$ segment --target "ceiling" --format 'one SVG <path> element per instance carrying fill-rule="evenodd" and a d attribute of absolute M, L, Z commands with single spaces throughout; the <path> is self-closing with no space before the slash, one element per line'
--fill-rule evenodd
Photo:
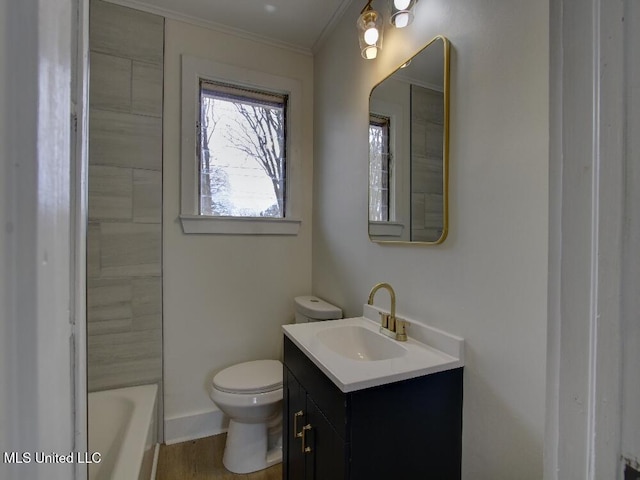
<path fill-rule="evenodd" d="M 115 3 L 199 24 L 205 24 L 212 27 L 288 46 L 304 51 L 312 51 L 314 47 L 340 17 L 352 0 L 107 0 Z"/>

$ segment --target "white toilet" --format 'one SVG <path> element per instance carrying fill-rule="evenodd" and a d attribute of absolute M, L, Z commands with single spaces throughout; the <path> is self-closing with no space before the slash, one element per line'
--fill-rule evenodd
<path fill-rule="evenodd" d="M 231 472 L 240 474 L 254 472 L 278 463 L 282 461 L 282 441 L 281 437 L 283 384 L 283 366 L 279 360 L 257 360 L 234 365 L 223 370 L 214 376 L 209 394 L 214 403 L 230 418 L 223 460 L 224 466 Z M 295 317 L 297 323 L 342 318 L 342 310 L 314 296 L 301 296 L 295 298 Z"/>

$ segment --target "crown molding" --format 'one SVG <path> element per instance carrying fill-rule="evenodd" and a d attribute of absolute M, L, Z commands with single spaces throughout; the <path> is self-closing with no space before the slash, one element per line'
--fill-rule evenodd
<path fill-rule="evenodd" d="M 155 6 L 140 0 L 104 0 L 110 3 L 143 11 L 186 23 L 242 38 L 275 47 L 291 51 L 300 54 L 311 56 L 313 55 L 312 49 L 256 34 L 243 30 L 193 16 L 184 14 L 173 10 Z M 350 3 L 351 0 L 344 0 L 344 3 Z M 339 11 L 344 10 L 342 4 Z M 330 21 L 333 22 L 335 14 Z M 324 34 L 326 27 L 322 33 Z"/>
<path fill-rule="evenodd" d="M 345 12 L 353 2 L 353 0 L 343 0 L 338 9 L 334 13 L 329 21 L 325 26 L 311 48 L 311 52 L 314 54 L 318 52 L 322 47 L 331 33 L 332 33 L 344 15 Z"/>

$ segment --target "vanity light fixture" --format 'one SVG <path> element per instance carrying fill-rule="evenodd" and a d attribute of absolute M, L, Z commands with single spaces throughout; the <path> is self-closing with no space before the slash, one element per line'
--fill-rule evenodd
<path fill-rule="evenodd" d="M 369 60 L 375 59 L 382 48 L 383 23 L 381 14 L 374 10 L 371 4 L 373 0 L 368 0 L 364 8 L 362 9 L 357 21 L 357 26 L 361 53 L 362 57 Z M 388 0 L 390 14 L 389 21 L 395 28 L 403 28 L 409 25 L 414 20 L 414 12 L 415 6 L 418 0 Z"/>
<path fill-rule="evenodd" d="M 397 28 L 403 28 L 409 25 L 414 20 L 414 7 L 418 0 L 389 0 L 391 14 L 389 22 Z"/>
<path fill-rule="evenodd" d="M 362 57 L 369 60 L 376 58 L 379 50 L 381 50 L 382 46 L 383 27 L 382 16 L 371 7 L 372 0 L 369 0 L 362 10 L 357 22 L 359 41 Z"/>

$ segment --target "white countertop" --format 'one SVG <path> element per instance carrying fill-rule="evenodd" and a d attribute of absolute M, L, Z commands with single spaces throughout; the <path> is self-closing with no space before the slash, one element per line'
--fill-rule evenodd
<path fill-rule="evenodd" d="M 364 304 L 364 316 L 335 320 L 286 325 L 282 327 L 285 335 L 345 393 L 458 368 L 464 366 L 464 339 L 409 319 L 402 318 L 410 323 L 407 329 L 408 338 L 406 342 L 396 342 L 407 351 L 402 356 L 384 360 L 366 361 L 350 359 L 336 353 L 319 341 L 316 335 L 320 331 L 341 326 L 361 326 L 379 335 L 378 308 Z"/>

